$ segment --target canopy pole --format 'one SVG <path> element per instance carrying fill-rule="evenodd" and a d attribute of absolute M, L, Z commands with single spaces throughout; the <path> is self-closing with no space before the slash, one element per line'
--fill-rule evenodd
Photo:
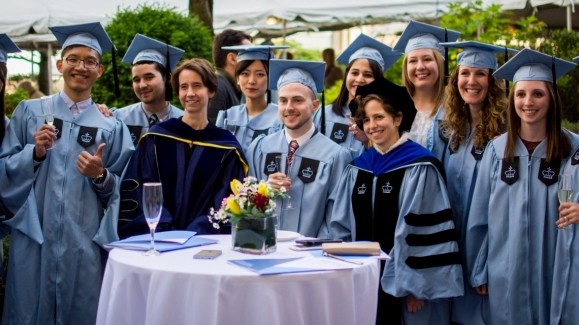
<path fill-rule="evenodd" d="M 569 3 L 566 8 L 566 15 L 567 29 L 568 31 L 572 31 L 572 7 L 571 9 L 572 4 L 570 3 Z"/>
<path fill-rule="evenodd" d="M 48 95 L 51 95 L 53 92 L 52 68 L 52 57 L 53 55 L 52 44 L 49 42 L 47 46 L 47 60 L 49 61 L 47 65 L 48 91 Z"/>

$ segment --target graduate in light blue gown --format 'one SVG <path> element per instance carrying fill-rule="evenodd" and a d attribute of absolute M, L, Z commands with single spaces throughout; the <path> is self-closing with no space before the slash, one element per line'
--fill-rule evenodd
<path fill-rule="evenodd" d="M 8 53 L 15 53 L 21 51 L 15 43 L 5 34 L 0 34 L 0 113 L 4 118 L 0 122 L 0 131 L 0 144 L 2 143 L 9 120 L 6 115 L 5 102 L 5 92 L 8 73 L 7 72 L 7 65 Z M 11 228 L 0 222 L 0 248 L 3 247 L 3 239 L 9 232 Z M 4 283 L 6 281 L 5 274 L 3 249 L 0 249 L 0 277 Z M 6 217 L 6 212 L 3 204 L 0 204 L 0 220 L 4 221 Z"/>
<path fill-rule="evenodd" d="M 458 66 L 452 73 L 446 88 L 444 118 L 440 124 L 441 132 L 449 135 L 449 143 L 443 164 L 446 170 L 448 191 L 456 226 L 459 231 L 459 240 L 464 272 L 465 288 L 465 296 L 454 298 L 452 302 L 452 321 L 456 324 L 484 324 L 488 318 L 488 301 L 485 296 L 477 294 L 468 282 L 468 271 L 466 263 L 464 240 L 469 209 L 479 165 L 488 142 L 506 130 L 506 110 L 507 102 L 504 89 L 500 88 L 500 81 L 491 74 L 498 68 L 496 55 L 518 51 L 473 41 L 461 42 L 440 43 L 446 47 L 464 49 L 457 55 Z"/>
<path fill-rule="evenodd" d="M 237 58 L 237 63 L 235 71 L 236 78 L 246 101 L 243 104 L 234 106 L 226 110 L 220 110 L 217 117 L 216 126 L 228 129 L 234 134 L 244 150 L 247 150 L 251 142 L 260 135 L 266 135 L 281 129 L 282 125 L 278 115 L 278 106 L 270 101 L 266 94 L 268 90 L 269 59 L 273 57 L 272 50 L 289 48 L 286 46 L 249 45 L 222 47 L 226 50 L 234 50 L 239 51 Z"/>
<path fill-rule="evenodd" d="M 480 164 L 470 208 L 465 241 L 468 267 L 471 272 L 470 283 L 481 294 L 488 294 L 490 310 L 488 322 L 492 324 L 549 324 L 549 318 L 552 294 L 561 294 L 552 292 L 557 235 L 561 233 L 555 225 L 559 218 L 557 192 L 557 181 L 563 164 L 570 156 L 579 143 L 576 135 L 561 128 L 562 110 L 556 87 L 556 79 L 573 69 L 575 64 L 529 49 L 523 49 L 493 74 L 497 77 L 512 80 L 514 84 L 509 95 L 507 115 L 507 132 L 490 142 L 487 146 Z"/>
<path fill-rule="evenodd" d="M 559 218 L 557 221 L 557 226 L 562 229 L 558 232 L 555 256 L 555 262 L 551 304 L 551 311 L 550 324 L 579 324 L 579 308 L 577 308 L 577 297 L 579 297 L 579 257 L 579 174 L 578 166 L 579 164 L 579 147 L 576 147 L 573 153 L 563 166 L 561 173 L 570 174 L 573 194 L 569 202 L 560 202 L 559 211 Z M 573 62 L 579 62 L 579 57 L 574 57 Z"/>
<path fill-rule="evenodd" d="M 317 92 L 323 90 L 324 78 L 324 63 L 292 60 L 270 60 L 270 89 L 279 90 L 278 113 L 285 128 L 269 135 L 257 138 L 249 147 L 247 154 L 251 175 L 259 179 L 267 179 L 274 189 L 287 189 L 290 197 L 283 200 L 278 198 L 276 213 L 279 218 L 279 229 L 298 232 L 305 236 L 324 238 L 329 238 L 329 218 L 330 212 L 327 206 L 327 199 L 338 183 L 339 177 L 347 163 L 352 159 L 349 152 L 319 132 L 313 124 L 313 114 L 319 103 L 316 97 Z"/>
<path fill-rule="evenodd" d="M 409 139 L 409 134 L 398 129 L 403 122 L 405 112 L 415 109 L 400 104 L 396 97 L 386 97 L 383 84 L 378 80 L 358 89 L 356 93 L 362 97 L 356 120 L 373 143 L 372 147 L 348 165 L 330 199 L 332 205 L 331 232 L 333 237 L 356 241 L 378 241 L 383 251 L 390 255 L 383 268 L 381 292 L 379 296 L 377 324 L 416 324 L 449 324 L 449 298 L 463 295 L 463 277 L 454 222 L 446 189 L 442 165 L 431 152 Z"/>
<path fill-rule="evenodd" d="M 132 65 L 132 73 L 133 89 L 140 102 L 129 105 L 120 109 L 113 110 L 113 115 L 125 123 L 129 129 L 135 146 L 143 134 L 147 132 L 152 125 L 165 121 L 171 118 L 178 118 L 183 116 L 183 111 L 170 103 L 173 97 L 173 90 L 171 84 L 171 71 L 176 65 L 184 54 L 183 50 L 140 34 L 136 34 L 121 62 Z"/>
<path fill-rule="evenodd" d="M 403 64 L 402 81 L 414 102 L 417 112 L 410 131 L 410 138 L 433 152 L 439 160 L 443 160 L 444 149 L 448 140 L 448 135 L 440 134 L 438 126 L 444 115 L 443 108 L 445 80 L 448 73 L 448 50 L 439 44 L 442 42 L 455 42 L 461 34 L 458 32 L 415 21 L 410 21 L 397 42 L 393 49 L 405 53 Z"/>
<path fill-rule="evenodd" d="M 343 147 L 349 150 L 353 159 L 360 155 L 365 149 L 368 139 L 360 128 L 354 125 L 353 118 L 355 114 L 348 105 L 354 98 L 357 86 L 363 86 L 377 79 L 383 79 L 384 72 L 403 55 L 399 52 L 393 52 L 391 48 L 380 42 L 364 34 L 360 34 L 344 51 L 336 60 L 340 63 L 346 65 L 346 72 L 339 95 L 334 102 L 323 109 L 318 109 L 314 116 L 314 122 L 318 130 Z M 391 91 L 399 94 L 411 103 L 411 99 L 403 87 L 390 83 Z"/>
<path fill-rule="evenodd" d="M 91 90 L 94 83 L 103 73 L 102 51 L 114 51 L 114 46 L 99 22 L 80 25 L 49 27 L 63 48 L 57 67 L 64 79 L 64 90 L 54 95 L 21 102 L 12 115 L 0 152 L 0 195 L 6 207 L 13 216 L 5 223 L 11 227 L 10 256 L 3 319 L 3 324 L 95 324 L 105 253 L 101 246 L 117 239 L 116 224 L 119 202 L 118 186 L 121 174 L 134 148 L 126 126 L 115 118 L 104 118 L 91 99 Z M 54 109 L 54 125 L 48 125 L 50 107 Z"/>

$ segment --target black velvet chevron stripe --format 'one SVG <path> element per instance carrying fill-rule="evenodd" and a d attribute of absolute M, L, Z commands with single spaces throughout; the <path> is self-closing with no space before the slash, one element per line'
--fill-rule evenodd
<path fill-rule="evenodd" d="M 435 267 L 439 267 L 457 264 L 460 264 L 460 254 L 457 252 L 448 253 L 421 257 L 414 256 L 410 256 L 406 259 L 405 263 L 411 268 L 416 269 L 422 269 Z"/>
<path fill-rule="evenodd" d="M 411 213 L 404 217 L 405 221 L 408 225 L 418 227 L 422 227 L 431 226 L 443 223 L 448 221 L 453 220 L 452 209 L 446 209 L 432 214 L 421 214 L 419 215 Z"/>
<path fill-rule="evenodd" d="M 455 229 L 448 229 L 440 232 L 429 234 L 410 234 L 406 236 L 406 241 L 409 246 L 428 246 L 450 242 L 457 241 L 458 237 Z"/>

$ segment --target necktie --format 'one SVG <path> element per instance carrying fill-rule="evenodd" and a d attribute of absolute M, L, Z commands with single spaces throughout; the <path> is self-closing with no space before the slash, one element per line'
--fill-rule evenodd
<path fill-rule="evenodd" d="M 291 167 L 292 163 L 293 163 L 294 155 L 299 146 L 298 142 L 295 140 L 291 140 L 288 151 L 286 167 L 286 175 L 287 173 Z"/>
<path fill-rule="evenodd" d="M 148 120 L 149 124 L 149 127 L 151 127 L 157 123 L 158 122 L 158 118 L 156 114 L 152 114 L 149 118 Z"/>

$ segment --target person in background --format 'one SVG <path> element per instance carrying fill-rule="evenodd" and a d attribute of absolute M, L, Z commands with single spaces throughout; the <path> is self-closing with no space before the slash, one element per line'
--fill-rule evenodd
<path fill-rule="evenodd" d="M 218 87 L 216 92 L 209 104 L 208 111 L 208 118 L 211 123 L 216 123 L 218 112 L 240 104 L 242 94 L 235 79 L 235 71 L 237 63 L 237 51 L 225 50 L 221 48 L 228 46 L 251 45 L 252 37 L 244 32 L 231 29 L 227 29 L 216 35 L 213 44 L 213 62 L 217 69 L 218 83 Z"/>
<path fill-rule="evenodd" d="M 245 46 L 225 47 L 225 50 L 238 50 L 237 63 L 235 74 L 238 83 L 246 99 L 246 103 L 232 107 L 226 110 L 221 110 L 218 115 L 216 125 L 219 127 L 228 129 L 234 134 L 244 150 L 246 150 L 254 139 L 261 134 L 268 134 L 274 132 L 282 127 L 277 110 L 277 105 L 269 102 L 268 91 L 269 60 L 273 57 L 272 50 L 274 49 L 287 48 L 287 46 L 251 45 L 243 45 Z"/>
<path fill-rule="evenodd" d="M 121 198 L 122 202 L 118 228 L 120 237 L 124 238 L 135 235 L 149 233 L 149 228 L 142 209 L 142 184 L 148 182 L 161 182 L 163 186 L 163 210 L 157 227 L 157 231 L 178 230 L 188 230 L 203 234 L 222 232 L 226 234 L 229 228 L 214 229 L 207 217 L 211 207 L 216 209 L 220 207 L 222 199 L 231 193 L 230 182 L 234 179 L 243 179 L 249 170 L 242 150 L 236 139 L 229 131 L 218 128 L 207 119 L 207 106 L 217 89 L 217 78 L 209 62 L 203 59 L 192 59 L 181 62 L 174 70 L 172 76 L 172 85 L 178 95 L 184 111 L 183 117 L 171 119 L 155 125 L 143 135 L 124 174 L 121 189 Z"/>
<path fill-rule="evenodd" d="M 461 33 L 416 21 L 410 21 L 397 42 L 393 49 L 405 53 L 403 64 L 402 79 L 403 84 L 412 98 L 417 112 L 410 131 L 410 139 L 422 145 L 434 153 L 439 160 L 444 160 L 442 156 L 447 142 L 447 135 L 439 133 L 439 124 L 444 115 L 442 107 L 444 96 L 445 79 L 447 67 L 447 50 L 438 43 L 443 42 L 455 42 Z"/>
<path fill-rule="evenodd" d="M 324 77 L 324 85 L 325 89 L 332 87 L 336 82 L 342 79 L 344 74 L 340 67 L 337 66 L 335 60 L 335 52 L 333 48 L 327 48 L 322 51 L 322 58 L 326 65 Z"/>
<path fill-rule="evenodd" d="M 487 143 L 504 132 L 506 128 L 506 113 L 507 101 L 504 90 L 498 80 L 492 74 L 498 67 L 496 55 L 517 51 L 497 46 L 472 41 L 462 42 L 441 43 L 444 47 L 464 49 L 457 57 L 458 65 L 451 75 L 446 90 L 444 110 L 444 119 L 440 122 L 441 133 L 449 134 L 449 143 L 443 164 L 446 170 L 448 191 L 456 226 L 459 231 L 459 241 L 462 258 L 465 284 L 465 295 L 452 300 L 452 321 L 456 324 L 485 324 L 488 316 L 488 300 L 479 294 L 468 284 L 468 270 L 465 253 L 465 236 L 470 204 L 473 199 L 472 193 L 479 166 Z"/>
<path fill-rule="evenodd" d="M 488 295 L 490 313 L 487 319 L 491 324 L 548 324 L 552 297 L 562 292 L 551 292 L 554 278 L 555 245 L 562 230 L 557 230 L 556 222 L 559 218 L 559 203 L 557 197 L 557 181 L 564 162 L 571 158 L 572 150 L 579 145 L 578 136 L 562 128 L 562 107 L 556 88 L 556 80 L 574 68 L 575 64 L 527 48 L 522 50 L 495 72 L 493 76 L 513 81 L 508 103 L 506 133 L 490 141 L 485 150 L 479 169 L 473 193 L 473 200 L 470 207 L 465 241 L 468 267 L 471 271 L 470 284 L 481 294 Z"/>
<path fill-rule="evenodd" d="M 6 115 L 6 108 L 5 99 L 7 79 L 8 75 L 7 66 L 8 53 L 16 53 L 21 51 L 17 45 L 5 34 L 0 34 L 0 114 L 5 117 L 0 120 L 0 145 L 4 138 L 9 119 Z M 6 210 L 0 201 L 0 247 L 4 247 L 3 239 L 10 233 L 10 228 L 2 222 L 6 219 Z M 4 260 L 4 249 L 0 249 L 0 277 L 5 284 L 6 282 L 6 272 Z"/>
<path fill-rule="evenodd" d="M 279 218 L 279 229 L 293 231 L 309 237 L 330 238 L 329 227 L 329 212 L 326 202 L 330 194 L 335 187 L 346 164 L 351 160 L 350 153 L 317 131 L 313 122 L 313 115 L 319 104 L 316 94 L 323 89 L 324 63 L 293 60 L 270 60 L 270 89 L 277 89 L 279 93 L 278 112 L 284 128 L 270 135 L 258 137 L 249 147 L 247 154 L 251 175 L 259 179 L 267 179 L 273 188 L 277 190 L 286 189 L 289 197 L 283 200 L 279 199 L 276 213 Z"/>
<path fill-rule="evenodd" d="M 314 122 L 318 130 L 341 146 L 349 150 L 353 159 L 360 155 L 365 149 L 368 139 L 364 133 L 355 124 L 352 117 L 357 112 L 348 106 L 354 99 L 357 87 L 368 84 L 377 79 L 384 79 L 384 72 L 403 54 L 393 52 L 391 48 L 376 40 L 364 34 L 360 34 L 344 51 L 338 58 L 338 62 L 347 66 L 345 77 L 338 96 L 334 102 L 323 109 L 317 110 L 314 116 Z M 396 93 L 400 98 L 405 107 L 413 107 L 412 99 L 406 92 L 404 88 L 388 81 L 384 83 L 389 92 Z M 406 130 L 410 126 L 404 125 L 401 129 Z M 407 114 L 412 114 L 410 109 Z M 355 109 L 356 105 L 351 106 Z"/>
<path fill-rule="evenodd" d="M 348 241 L 376 241 L 380 243 L 381 249 L 391 257 L 382 267 L 381 289 L 378 300 L 377 324 L 449 324 L 449 299 L 463 294 L 463 277 L 455 227 L 446 188 L 443 167 L 430 151 L 410 140 L 408 133 L 400 130 L 407 111 L 412 115 L 413 108 L 401 106 L 398 97 L 389 97 L 385 80 L 379 79 L 365 86 L 358 87 L 356 99 L 360 105 L 356 115 L 356 121 L 371 140 L 372 146 L 347 166 L 330 198 L 331 212 L 331 236 Z"/>
<path fill-rule="evenodd" d="M 92 86 L 103 73 L 102 55 L 103 51 L 114 51 L 114 46 L 100 23 L 49 27 L 62 47 L 62 56 L 55 65 L 64 78 L 64 89 L 52 96 L 22 101 L 14 111 L 0 150 L 0 196 L 12 216 L 4 223 L 11 227 L 10 256 L 4 306 L 3 324 L 94 324 L 96 315 L 106 253 L 101 247 L 117 238 L 114 212 L 118 210 L 118 186 L 121 174 L 134 148 L 127 127 L 118 120 L 104 117 L 91 99 Z M 54 110 L 54 125 L 47 124 L 52 106 Z"/>
<path fill-rule="evenodd" d="M 36 99 L 45 96 L 45 94 L 43 93 L 34 86 L 30 80 L 23 80 L 18 86 L 18 88 L 23 90 L 27 92 L 29 96 L 29 99 Z"/>
<path fill-rule="evenodd" d="M 132 65 L 132 73 L 133 89 L 140 102 L 113 111 L 113 115 L 125 123 L 130 130 L 133 143 L 137 145 L 139 138 L 153 125 L 167 120 L 171 118 L 178 118 L 183 115 L 183 111 L 172 104 L 173 92 L 170 81 L 171 77 L 171 71 L 177 64 L 185 51 L 140 34 L 136 34 L 122 60 L 124 63 Z"/>

